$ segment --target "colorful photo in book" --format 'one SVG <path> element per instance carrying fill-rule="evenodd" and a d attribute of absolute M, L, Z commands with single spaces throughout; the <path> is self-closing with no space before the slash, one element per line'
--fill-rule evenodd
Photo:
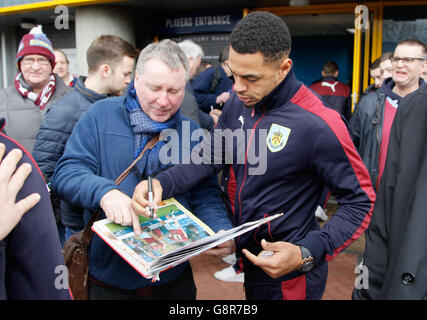
<path fill-rule="evenodd" d="M 208 236 L 210 235 L 179 208 L 174 204 L 170 204 L 159 208 L 157 214 L 159 218 L 151 220 L 140 216 L 140 223 L 142 232 L 139 236 L 135 235 L 131 226 L 123 226 L 112 223 L 106 224 L 106 227 L 119 239 L 146 261 L 149 262 L 166 253 Z"/>

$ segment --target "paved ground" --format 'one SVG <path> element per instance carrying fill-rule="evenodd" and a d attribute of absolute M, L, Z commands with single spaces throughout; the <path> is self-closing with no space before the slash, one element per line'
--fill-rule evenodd
<path fill-rule="evenodd" d="M 218 258 L 207 256 L 199 256 L 191 261 L 195 277 L 196 285 L 198 289 L 197 300 L 245 300 L 245 295 L 242 283 L 225 282 L 215 279 L 213 275 L 216 271 L 220 270 L 228 266 L 228 265 Z M 328 262 L 329 266 L 329 272 L 326 289 L 323 300 L 350 300 L 356 275 L 353 270 L 357 264 L 357 255 L 352 253 L 344 253 L 339 254 L 333 261 Z"/>
<path fill-rule="evenodd" d="M 220 259 L 210 256 L 200 255 L 192 260 L 191 262 L 195 276 L 195 281 L 198 289 L 197 300 L 245 300 L 245 295 L 242 283 L 224 282 L 216 279 L 213 275 L 215 272 L 229 266 Z M 354 270 L 361 258 L 364 248 L 364 237 L 363 235 L 333 260 L 329 262 L 329 270 L 327 284 L 323 300 L 350 300 L 356 276 Z M 328 205 L 328 215 L 331 216 L 336 209 L 336 205 L 333 202 Z"/>

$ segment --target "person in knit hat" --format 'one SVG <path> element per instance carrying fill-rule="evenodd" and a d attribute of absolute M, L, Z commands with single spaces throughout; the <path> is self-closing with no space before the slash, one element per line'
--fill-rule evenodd
<path fill-rule="evenodd" d="M 17 53 L 17 66 L 20 71 L 20 63 L 25 55 L 41 55 L 45 57 L 48 61 L 53 69 L 55 66 L 55 56 L 53 48 L 51 42 L 47 37 L 42 31 L 41 25 L 38 25 L 31 30 L 28 34 L 24 35 L 20 42 Z"/>
<path fill-rule="evenodd" d="M 43 118 L 50 105 L 70 91 L 70 88 L 65 85 L 59 76 L 52 73 L 55 66 L 55 56 L 51 41 L 48 38 L 43 32 L 41 25 L 33 28 L 32 30 L 21 39 L 17 52 L 16 60 L 18 72 L 14 80 L 14 84 L 7 88 L 0 91 L 0 117 L 6 118 L 5 132 L 10 137 L 21 144 L 30 152 L 32 151 L 36 136 Z"/>

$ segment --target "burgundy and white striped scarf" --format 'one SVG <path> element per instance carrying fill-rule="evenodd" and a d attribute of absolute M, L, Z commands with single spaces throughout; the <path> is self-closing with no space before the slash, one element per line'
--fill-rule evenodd
<path fill-rule="evenodd" d="M 40 110 L 43 110 L 50 99 L 55 90 L 56 84 L 55 77 L 53 73 L 50 76 L 49 82 L 43 89 L 39 94 L 37 94 L 27 89 L 22 85 L 21 80 L 24 81 L 23 77 L 21 72 L 16 75 L 15 81 L 15 87 L 20 94 L 34 102 Z"/>

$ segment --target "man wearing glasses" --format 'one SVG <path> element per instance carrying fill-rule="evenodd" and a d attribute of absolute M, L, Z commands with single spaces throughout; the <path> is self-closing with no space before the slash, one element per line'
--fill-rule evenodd
<path fill-rule="evenodd" d="M 352 137 L 355 144 L 370 174 L 372 182 L 377 191 L 384 168 L 387 152 L 389 137 L 392 123 L 401 99 L 410 93 L 412 93 L 425 84 L 424 80 L 421 77 L 423 70 L 427 64 L 427 48 L 422 42 L 412 39 L 405 39 L 398 43 L 390 59 L 392 63 L 392 77 L 384 80 L 384 82 L 378 90 L 363 97 L 358 103 L 349 124 Z"/>
<path fill-rule="evenodd" d="M 59 76 L 55 75 L 52 71 L 55 65 L 55 57 L 52 46 L 50 41 L 42 31 L 40 26 L 33 28 L 29 34 L 24 35 L 19 45 L 17 53 L 17 61 L 18 73 L 15 78 L 14 85 L 0 91 L 0 117 L 6 117 L 6 122 L 5 131 L 7 135 L 18 142 L 30 152 L 32 151 L 36 136 L 43 118 L 47 110 L 51 104 L 71 90 L 70 88 L 65 85 Z"/>

